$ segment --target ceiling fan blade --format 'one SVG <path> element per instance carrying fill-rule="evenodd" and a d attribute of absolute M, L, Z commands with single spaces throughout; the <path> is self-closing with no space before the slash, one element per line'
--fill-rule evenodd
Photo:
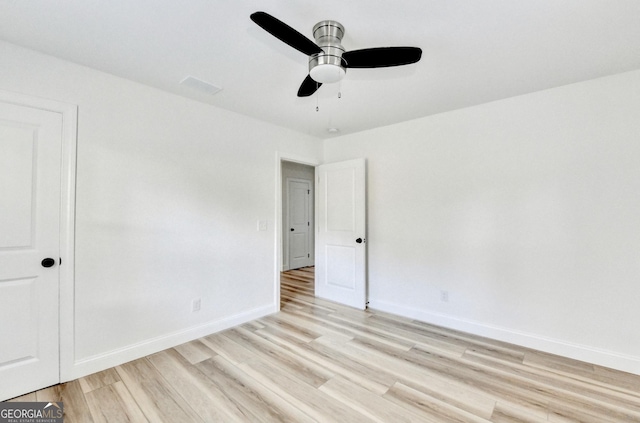
<path fill-rule="evenodd" d="M 346 68 L 373 68 L 397 66 L 411 64 L 420 60 L 422 53 L 422 49 L 415 47 L 381 47 L 377 48 L 373 48 L 349 51 L 344 53 L 342 57 L 346 63 Z"/>
<path fill-rule="evenodd" d="M 315 54 L 324 52 L 322 49 L 309 39 L 296 30 L 274 17 L 264 12 L 259 11 L 250 15 L 251 20 L 275 37 L 279 39 L 294 48 L 309 56 Z"/>
<path fill-rule="evenodd" d="M 298 91 L 297 96 L 300 97 L 306 97 L 310 96 L 315 93 L 322 84 L 312 79 L 310 75 L 307 76 L 302 83 Z"/>

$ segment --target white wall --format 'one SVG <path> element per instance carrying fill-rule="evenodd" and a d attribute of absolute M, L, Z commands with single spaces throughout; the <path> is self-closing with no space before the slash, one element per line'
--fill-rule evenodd
<path fill-rule="evenodd" d="M 276 239 L 276 155 L 283 153 L 316 161 L 320 158 L 321 142 L 310 137 L 96 71 L 0 42 L 0 89 L 77 104 L 78 110 L 75 312 L 75 361 L 71 377 L 78 377 L 277 310 L 274 264 Z M 191 300 L 201 298 L 202 310 L 192 314 Z M 257 232 L 257 220 L 268 221 L 268 232 Z"/>
<path fill-rule="evenodd" d="M 325 141 L 325 162 L 365 157 L 368 165 L 368 212 L 369 288 L 372 307 L 625 370 L 640 374 L 640 137 L 640 70 L 487 104 Z M 441 291 L 448 291 L 449 302 L 441 301 Z"/>

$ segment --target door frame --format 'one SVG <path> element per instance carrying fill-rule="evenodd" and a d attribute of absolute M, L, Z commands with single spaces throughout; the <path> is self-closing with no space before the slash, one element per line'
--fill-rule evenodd
<path fill-rule="evenodd" d="M 282 177 L 282 161 L 291 162 L 305 165 L 315 167 L 321 164 L 319 160 L 310 157 L 298 156 L 276 151 L 275 164 L 276 171 L 275 202 L 275 214 L 274 221 L 275 237 L 276 241 L 274 259 L 274 297 L 273 301 L 274 305 L 274 312 L 280 311 L 280 297 L 281 293 L 280 284 L 280 274 L 282 270 L 283 246 L 283 203 L 282 192 L 283 188 Z M 316 205 L 314 203 L 314 215 Z"/>
<path fill-rule="evenodd" d="M 65 382 L 74 379 L 73 371 L 75 359 L 74 352 L 74 343 L 75 339 L 74 326 L 75 239 L 76 167 L 78 106 L 77 105 L 6 91 L 0 90 L 0 101 L 14 105 L 39 109 L 62 114 L 61 188 L 60 217 L 60 255 L 62 262 L 59 268 L 59 356 L 60 382 Z"/>
<path fill-rule="evenodd" d="M 289 184 L 291 181 L 308 183 L 310 193 L 315 193 L 314 184 L 314 180 L 310 180 L 298 178 L 286 178 L 286 196 L 287 210 L 283 210 L 283 214 L 286 214 L 287 227 L 291 227 L 290 218 L 290 207 Z M 285 254 L 287 258 L 288 270 L 291 270 L 291 242 L 290 233 L 285 231 L 284 231 L 289 237 L 286 243 L 286 249 Z M 310 220 L 315 220 L 310 217 L 315 216 L 314 203 L 311 199 L 315 197 L 309 196 L 308 211 Z M 314 229 L 315 225 L 307 229 L 311 232 L 308 237 L 308 243 L 307 247 L 310 253 L 313 249 L 312 242 Z"/>

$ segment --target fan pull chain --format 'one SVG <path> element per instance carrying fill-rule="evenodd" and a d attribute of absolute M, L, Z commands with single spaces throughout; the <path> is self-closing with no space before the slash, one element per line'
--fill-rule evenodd
<path fill-rule="evenodd" d="M 316 99 L 316 112 L 319 112 L 319 96 L 317 92 L 317 90 L 315 95 Z"/>

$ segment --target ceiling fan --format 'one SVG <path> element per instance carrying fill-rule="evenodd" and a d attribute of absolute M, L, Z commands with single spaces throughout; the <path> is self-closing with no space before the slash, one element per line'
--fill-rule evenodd
<path fill-rule="evenodd" d="M 313 32 L 315 43 L 288 25 L 267 13 L 259 11 L 250 15 L 251 20 L 275 37 L 301 52 L 309 56 L 309 73 L 302 83 L 297 93 L 298 97 L 306 97 L 312 95 L 324 83 L 330 83 L 339 81 L 344 77 L 348 68 L 373 68 L 397 66 L 415 63 L 421 59 L 422 49 L 415 47 L 383 47 L 346 51 L 341 44 L 344 33 L 344 27 L 338 22 L 330 20 L 321 21 L 313 27 Z"/>

